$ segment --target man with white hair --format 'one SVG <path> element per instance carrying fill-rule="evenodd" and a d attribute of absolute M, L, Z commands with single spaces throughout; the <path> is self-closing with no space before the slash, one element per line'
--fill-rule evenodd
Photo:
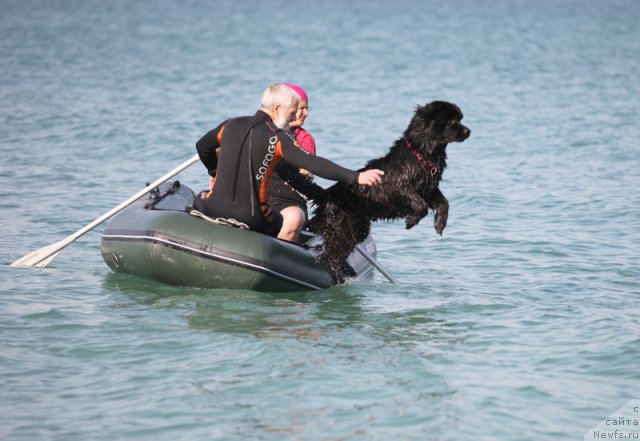
<path fill-rule="evenodd" d="M 289 122 L 294 121 L 299 99 L 298 94 L 283 83 L 275 83 L 266 89 L 261 100 L 261 108 L 255 115 L 233 118 L 225 121 L 202 137 L 196 144 L 197 151 L 211 178 L 211 190 L 197 196 L 194 207 L 205 215 L 216 218 L 231 218 L 246 224 L 253 230 L 278 237 L 283 221 L 282 215 L 276 210 L 272 210 L 268 203 L 269 179 L 279 161 L 283 158 L 292 164 L 323 178 L 346 183 L 357 183 L 363 185 L 375 185 L 381 182 L 383 171 L 374 169 L 357 172 L 344 168 L 324 158 L 308 154 L 287 130 Z M 290 241 L 296 238 L 281 237 Z"/>

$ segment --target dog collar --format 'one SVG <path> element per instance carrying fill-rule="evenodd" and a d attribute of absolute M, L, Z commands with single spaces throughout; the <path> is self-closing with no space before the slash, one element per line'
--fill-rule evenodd
<path fill-rule="evenodd" d="M 405 137 L 405 143 L 407 147 L 410 151 L 429 171 L 432 176 L 433 176 L 438 172 L 438 168 L 431 162 L 424 157 L 420 152 L 415 149 L 409 141 Z"/>

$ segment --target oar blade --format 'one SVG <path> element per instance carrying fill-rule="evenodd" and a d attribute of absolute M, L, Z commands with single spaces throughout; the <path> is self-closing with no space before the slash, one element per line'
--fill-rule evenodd
<path fill-rule="evenodd" d="M 13 262 L 10 266 L 13 267 L 34 267 L 43 268 L 47 266 L 59 253 L 68 243 L 67 241 L 61 241 L 54 244 L 43 247 L 28 254 Z"/>

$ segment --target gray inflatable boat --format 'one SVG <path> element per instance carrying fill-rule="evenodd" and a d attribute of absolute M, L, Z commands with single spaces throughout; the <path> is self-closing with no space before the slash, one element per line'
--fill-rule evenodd
<path fill-rule="evenodd" d="M 101 243 L 102 256 L 112 271 L 128 273 L 168 284 L 207 288 L 245 289 L 269 292 L 310 290 L 327 288 L 333 285 L 331 275 L 317 264 L 315 258 L 322 250 L 323 242 L 320 237 L 309 234 L 303 236 L 304 242 L 299 244 L 280 240 L 217 220 L 205 219 L 187 211 L 194 201 L 194 191 L 176 181 L 163 185 L 117 215 L 112 219 L 103 233 Z M 356 280 L 372 271 L 372 266 L 358 251 L 354 251 L 347 260 L 357 273 Z M 369 237 L 360 246 L 371 256 L 376 257 L 376 247 L 373 238 Z"/>

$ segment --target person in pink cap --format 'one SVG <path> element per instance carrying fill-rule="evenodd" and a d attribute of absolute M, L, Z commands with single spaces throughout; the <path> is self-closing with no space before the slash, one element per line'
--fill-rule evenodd
<path fill-rule="evenodd" d="M 296 92 L 300 98 L 298 106 L 295 120 L 289 123 L 289 127 L 295 135 L 297 140 L 301 145 L 303 149 L 312 154 L 316 155 L 316 148 L 315 141 L 312 135 L 303 128 L 302 127 L 308 115 L 309 101 L 306 92 L 299 86 L 288 83 L 283 83 Z"/>
<path fill-rule="evenodd" d="M 310 181 L 313 177 L 308 171 L 294 167 L 286 161 L 282 161 L 278 166 L 271 180 L 269 188 L 269 201 L 270 205 L 280 211 L 283 217 L 283 225 L 278 238 L 295 242 L 308 217 L 306 198 L 295 190 L 280 177 L 293 173 L 300 173 Z M 289 123 L 290 133 L 294 136 L 301 148 L 310 154 L 316 155 L 316 147 L 314 137 L 302 127 L 308 115 L 309 103 L 307 94 L 300 86 L 289 83 L 283 83 L 294 91 L 300 98 L 296 114 L 295 120 Z"/>

